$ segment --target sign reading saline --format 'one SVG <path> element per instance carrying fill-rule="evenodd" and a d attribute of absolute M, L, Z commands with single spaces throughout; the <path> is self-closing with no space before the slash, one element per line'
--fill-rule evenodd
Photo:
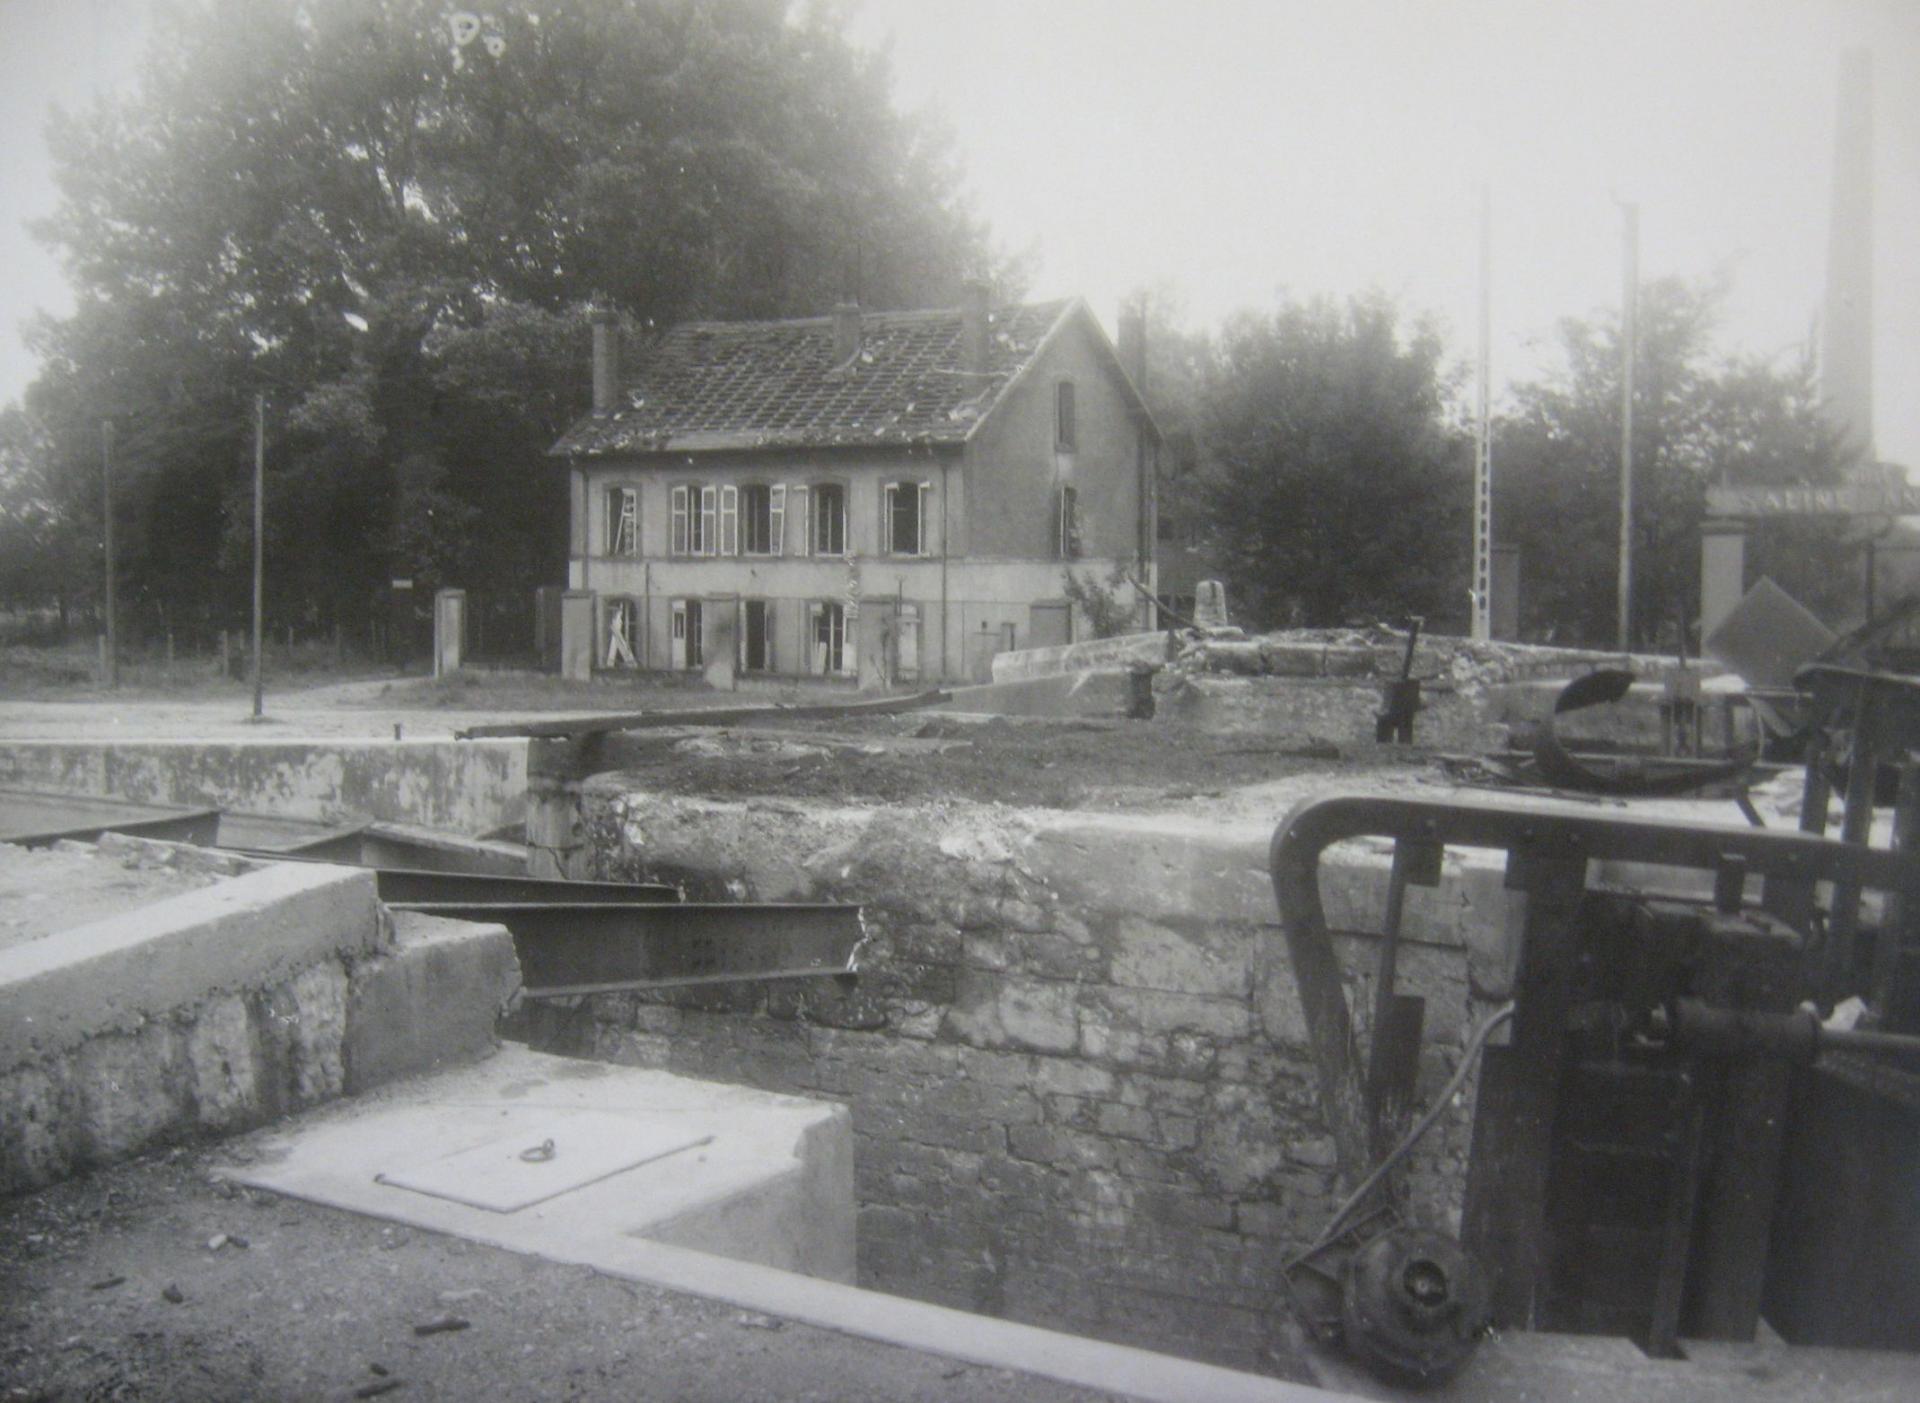
<path fill-rule="evenodd" d="M 1729 487 L 1707 489 L 1707 514 L 1716 517 L 1764 517 L 1822 515 L 1861 516 L 1896 515 L 1920 515 L 1920 486 L 1904 483 L 1862 483 L 1831 487 Z"/>

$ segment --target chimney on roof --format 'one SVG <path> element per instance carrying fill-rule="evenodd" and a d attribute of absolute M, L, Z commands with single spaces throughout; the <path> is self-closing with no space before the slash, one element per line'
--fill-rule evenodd
<path fill-rule="evenodd" d="M 617 408 L 621 390 L 621 339 L 617 315 L 605 294 L 595 294 L 588 317 L 593 329 L 593 412 L 597 414 L 611 413 Z"/>
<path fill-rule="evenodd" d="M 1146 301 L 1142 298 L 1123 302 L 1119 310 L 1117 325 L 1117 352 L 1123 369 L 1138 391 L 1144 396 L 1147 386 L 1146 343 Z"/>
<path fill-rule="evenodd" d="M 989 321 L 991 298 L 991 285 L 985 278 L 969 278 L 962 286 L 962 352 L 964 370 L 983 377 L 989 370 Z"/>
<path fill-rule="evenodd" d="M 843 365 L 852 361 L 860 349 L 861 335 L 861 312 L 857 302 L 841 302 L 835 306 L 833 313 L 834 365 Z"/>

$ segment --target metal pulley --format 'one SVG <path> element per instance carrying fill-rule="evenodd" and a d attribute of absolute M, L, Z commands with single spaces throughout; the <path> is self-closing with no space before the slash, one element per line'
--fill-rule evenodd
<path fill-rule="evenodd" d="M 1346 1347 L 1380 1377 L 1417 1387 L 1438 1384 L 1453 1375 L 1466 1361 L 1488 1326 L 1489 1302 L 1485 1278 L 1461 1245 L 1448 1235 L 1425 1228 L 1397 1227 L 1369 1240 L 1351 1255 L 1345 1270 L 1342 1323 Z"/>

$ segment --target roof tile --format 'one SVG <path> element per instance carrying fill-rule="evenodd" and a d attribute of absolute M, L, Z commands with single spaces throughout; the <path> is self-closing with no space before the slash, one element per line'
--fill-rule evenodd
<path fill-rule="evenodd" d="M 550 450 L 556 454 L 588 456 L 640 452 L 960 442 L 1007 384 L 1017 376 L 1074 303 L 1066 300 L 995 308 L 991 314 L 986 375 L 971 373 L 963 365 L 962 315 L 959 309 L 862 313 L 860 351 L 846 364 L 835 362 L 832 318 L 761 322 L 692 322 L 669 329 L 647 349 L 616 412 L 585 416 Z"/>

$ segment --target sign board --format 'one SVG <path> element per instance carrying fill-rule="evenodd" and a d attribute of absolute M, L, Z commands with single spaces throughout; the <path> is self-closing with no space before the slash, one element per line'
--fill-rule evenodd
<path fill-rule="evenodd" d="M 1778 487 L 1731 487 L 1707 489 L 1707 512 L 1710 517 L 1762 518 L 1788 516 L 1895 516 L 1920 515 L 1920 486 L 1904 483 L 1860 483 L 1829 487 L 1788 486 Z"/>

